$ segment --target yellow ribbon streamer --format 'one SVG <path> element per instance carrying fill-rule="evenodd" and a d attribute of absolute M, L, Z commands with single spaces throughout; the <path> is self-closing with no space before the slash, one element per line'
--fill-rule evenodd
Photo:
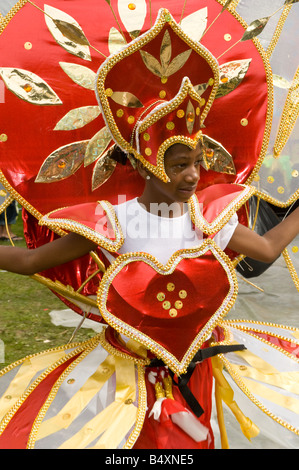
<path fill-rule="evenodd" d="M 250 391 L 253 395 L 258 396 L 257 395 L 268 400 L 297 414 L 299 414 L 299 400 L 292 397 L 283 395 L 278 392 L 271 390 L 270 388 L 259 383 L 251 380 L 252 379 L 242 378 L 246 386 Z"/>
<path fill-rule="evenodd" d="M 76 434 L 59 447 L 61 449 L 83 449 L 88 447 L 97 439 L 99 440 L 94 444 L 93 448 L 110 449 L 118 448 L 121 443 L 134 425 L 137 417 L 137 408 L 134 404 L 136 393 L 136 386 L 135 365 L 133 361 L 118 357 L 115 357 L 116 386 L 115 395 L 115 399 L 112 403 L 96 416 L 82 427 Z"/>
<path fill-rule="evenodd" d="M 60 411 L 59 413 L 52 418 L 44 421 L 41 425 L 38 432 L 37 439 L 41 439 L 61 430 L 62 429 L 67 429 L 78 416 L 96 394 L 100 391 L 103 386 L 115 371 L 114 360 L 113 356 L 108 356 L 100 365 L 96 371 L 67 403 Z"/>
<path fill-rule="evenodd" d="M 240 352 L 239 351 L 235 352 L 235 353 L 243 359 L 249 364 L 256 369 L 265 374 L 275 374 L 279 372 L 276 368 L 267 362 L 259 356 L 256 355 L 247 349 Z"/>
<path fill-rule="evenodd" d="M 222 401 L 229 407 L 239 423 L 242 431 L 246 438 L 249 440 L 259 434 L 259 428 L 254 424 L 250 418 L 246 417 L 234 400 L 234 392 L 222 373 L 222 364 L 218 356 L 212 357 L 213 373 L 216 383 L 215 387 L 216 395 L 216 401 L 218 420 L 221 436 L 222 447 L 228 449 L 228 444 L 227 433 L 226 433 L 223 415 Z"/>
<path fill-rule="evenodd" d="M 266 374 L 252 367 L 244 366 L 238 366 L 231 364 L 232 369 L 238 374 L 244 377 L 250 378 L 267 384 L 272 385 L 290 392 L 295 394 L 299 394 L 299 372 L 280 372 L 278 371 L 275 373 Z"/>
<path fill-rule="evenodd" d="M 8 411 L 18 400 L 23 394 L 32 380 L 36 375 L 39 372 L 48 368 L 52 364 L 63 358 L 66 354 L 64 350 L 56 351 L 44 353 L 38 355 L 30 358 L 25 358 L 17 373 L 14 377 L 0 400 L 0 422 L 2 418 Z"/>

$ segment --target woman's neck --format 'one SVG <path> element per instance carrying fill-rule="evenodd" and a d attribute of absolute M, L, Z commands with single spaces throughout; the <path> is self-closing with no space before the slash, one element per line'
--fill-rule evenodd
<path fill-rule="evenodd" d="M 154 215 L 166 218 L 170 218 L 179 217 L 186 213 L 186 204 L 181 202 L 167 202 L 152 198 L 149 197 L 143 193 L 139 198 L 137 198 L 138 203 L 142 205 L 144 209 Z"/>

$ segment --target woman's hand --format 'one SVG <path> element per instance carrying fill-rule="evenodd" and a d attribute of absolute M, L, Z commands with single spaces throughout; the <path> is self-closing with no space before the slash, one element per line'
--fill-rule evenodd
<path fill-rule="evenodd" d="M 299 234 L 299 206 L 285 219 L 262 236 L 251 230 L 241 224 L 238 225 L 228 245 L 228 248 L 236 252 L 265 263 L 270 263 L 276 260 L 289 243 Z"/>

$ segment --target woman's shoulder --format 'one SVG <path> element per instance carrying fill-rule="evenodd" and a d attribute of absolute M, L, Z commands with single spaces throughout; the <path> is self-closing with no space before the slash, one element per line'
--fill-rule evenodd
<path fill-rule="evenodd" d="M 122 246 L 124 242 L 122 230 L 120 225 L 113 205 L 107 201 L 101 201 L 89 202 L 62 208 L 52 211 L 41 218 L 39 222 L 40 225 L 46 226 L 55 232 L 57 231 L 74 232 L 96 243 L 109 251 L 115 252 Z"/>
<path fill-rule="evenodd" d="M 248 185 L 236 184 L 215 184 L 198 191 L 191 197 L 188 203 L 190 215 L 193 222 L 201 231 L 208 235 L 212 235 L 222 229 L 239 209 L 244 205 L 255 192 L 254 188 Z"/>

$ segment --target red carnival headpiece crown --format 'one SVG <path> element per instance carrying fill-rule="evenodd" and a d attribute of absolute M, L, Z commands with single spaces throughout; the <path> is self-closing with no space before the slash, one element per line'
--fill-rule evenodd
<path fill-rule="evenodd" d="M 174 143 L 183 143 L 194 149 L 203 137 L 201 128 L 215 98 L 219 82 L 219 68 L 217 60 L 205 47 L 189 38 L 175 21 L 167 10 L 161 9 L 156 22 L 151 29 L 118 52 L 108 57 L 99 70 L 97 80 L 97 94 L 104 118 L 115 142 L 121 149 L 137 158 L 156 176 L 166 182 L 168 178 L 164 169 L 164 152 Z M 225 164 L 220 166 L 220 171 L 234 173 L 234 166 L 230 157 Z M 208 155 L 204 154 L 203 166 L 209 168 Z"/>

